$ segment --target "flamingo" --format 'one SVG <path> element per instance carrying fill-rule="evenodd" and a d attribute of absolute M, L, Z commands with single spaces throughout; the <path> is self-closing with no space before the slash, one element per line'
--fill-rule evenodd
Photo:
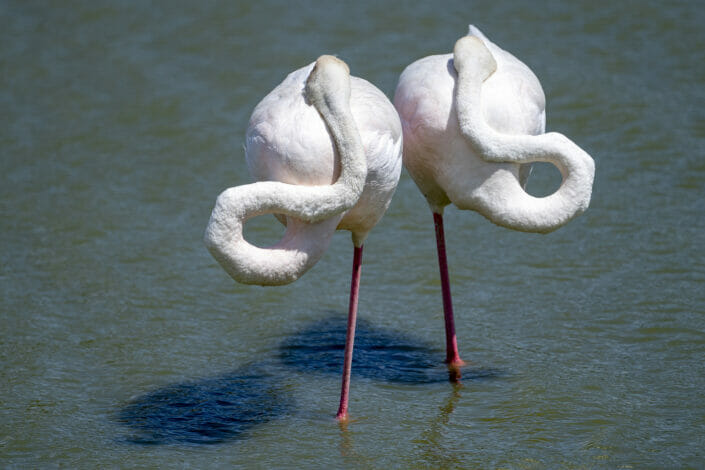
<path fill-rule="evenodd" d="M 209 251 L 230 276 L 241 284 L 280 285 L 293 282 L 313 266 L 324 254 L 336 229 L 351 231 L 354 248 L 340 403 L 336 418 L 340 421 L 347 420 L 351 368 L 364 240 L 386 211 L 398 183 L 402 164 L 402 148 L 401 123 L 394 107 L 382 92 L 365 80 L 351 76 L 346 63 L 332 56 L 324 55 L 311 64 L 293 72 L 258 104 L 252 113 L 246 135 L 246 158 L 249 170 L 257 182 L 227 189 L 218 196 L 203 239 Z M 250 218 L 264 214 L 274 214 L 286 227 L 282 240 L 270 247 L 260 249 L 243 238 L 243 224 Z"/>
<path fill-rule="evenodd" d="M 394 104 L 402 120 L 404 144 L 403 163 L 429 204 L 434 220 L 446 332 L 446 359 L 452 380 L 460 379 L 460 367 L 464 364 L 458 352 L 448 270 L 443 222 L 444 207 L 451 203 L 460 209 L 477 211 L 495 224 L 519 231 L 545 233 L 555 230 L 586 210 L 590 202 L 594 172 L 594 162 L 586 152 L 561 133 L 545 133 L 545 97 L 538 79 L 525 64 L 487 39 L 480 30 L 471 25 L 468 34 L 456 42 L 453 53 L 422 58 L 409 65 L 401 75 L 394 95 Z M 562 176 L 562 183 L 554 193 L 544 198 L 533 197 L 523 190 L 532 162 L 550 162 L 558 168 Z"/>

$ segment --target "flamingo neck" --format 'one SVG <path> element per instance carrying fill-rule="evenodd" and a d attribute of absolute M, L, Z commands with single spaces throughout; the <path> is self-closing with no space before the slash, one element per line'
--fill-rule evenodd
<path fill-rule="evenodd" d="M 564 135 L 557 133 L 534 135 L 513 135 L 500 133 L 489 125 L 482 114 L 482 86 L 484 81 L 495 72 L 497 65 L 492 55 L 480 38 L 467 36 L 457 41 L 454 51 L 454 65 L 458 73 L 455 92 L 455 98 L 459 125 L 462 135 L 475 153 L 488 163 L 516 163 L 549 162 L 557 167 L 563 178 L 560 188 L 553 194 L 544 198 L 535 198 L 525 192 L 514 175 L 506 171 L 496 171 L 476 193 L 481 202 L 479 211 L 495 222 L 506 227 L 526 231 L 547 232 L 557 228 L 585 210 L 589 206 L 594 175 L 594 162 L 589 155 Z"/>
<path fill-rule="evenodd" d="M 346 205 L 348 209 L 355 205 L 363 191 L 367 173 L 367 164 L 362 141 L 350 108 L 350 81 L 349 70 L 346 64 L 333 56 L 321 56 L 317 61 L 307 80 L 305 90 L 306 98 L 317 110 L 325 122 L 340 157 L 341 171 L 339 178 L 331 187 L 339 196 L 341 204 Z"/>
<path fill-rule="evenodd" d="M 250 184 L 226 189 L 217 199 L 204 238 L 206 246 L 219 263 L 236 281 L 249 284 L 276 285 L 289 283 L 297 279 L 320 259 L 344 213 L 356 204 L 364 188 L 367 171 L 365 155 L 360 136 L 350 110 L 350 71 L 345 63 L 331 56 L 320 56 L 306 81 L 305 96 L 320 113 L 328 129 L 341 161 L 341 175 L 334 184 L 322 186 L 302 186 L 270 181 Z M 247 219 L 268 213 L 282 214 L 290 217 L 285 234 L 281 241 L 269 248 L 259 248 L 246 241 L 243 235 L 243 226 Z"/>

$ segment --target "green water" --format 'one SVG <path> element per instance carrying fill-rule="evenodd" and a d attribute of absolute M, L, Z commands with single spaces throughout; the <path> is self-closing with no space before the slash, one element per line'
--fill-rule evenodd
<path fill-rule="evenodd" d="M 701 468 L 705 463 L 705 116 L 705 11 L 695 2 L 338 2 L 5 2 L 0 0 L 0 462 L 2 468 L 342 468 Z M 565 227 L 547 236 L 518 233 L 494 226 L 475 212 L 446 211 L 447 241 L 461 355 L 470 362 L 460 386 L 445 381 L 442 309 L 431 214 L 406 172 L 388 212 L 366 242 L 359 311 L 360 325 L 352 383 L 351 422 L 343 428 L 335 422 L 352 249 L 348 233 L 338 232 L 323 260 L 295 284 L 277 289 L 234 284 L 203 247 L 202 234 L 218 192 L 249 181 L 242 148 L 248 117 L 257 102 L 290 72 L 324 53 L 336 54 L 391 97 L 402 68 L 421 56 L 448 52 L 470 22 L 530 65 L 542 82 L 547 97 L 548 129 L 565 133 L 595 157 L 597 170 L 591 209 Z M 547 194 L 558 184 L 555 170 L 540 165 L 529 186 L 534 194 Z M 247 228 L 253 239 L 275 240 L 281 230 L 272 218 L 262 218 Z"/>

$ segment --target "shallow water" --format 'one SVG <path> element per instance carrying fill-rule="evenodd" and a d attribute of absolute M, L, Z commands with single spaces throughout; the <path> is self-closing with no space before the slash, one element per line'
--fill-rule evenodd
<path fill-rule="evenodd" d="M 702 254 L 705 247 L 705 46 L 703 9 L 694 2 L 555 2 L 425 2 L 400 4 L 305 2 L 295 7 L 286 2 L 80 3 L 45 4 L 8 1 L 0 3 L 0 176 L 0 362 L 0 467 L 181 467 L 526 468 L 590 467 L 625 468 L 701 467 L 705 461 L 705 265 Z M 352 249 L 348 233 L 337 233 L 325 257 L 297 283 L 276 289 L 234 284 L 202 246 L 202 234 L 216 196 L 223 188 L 249 182 L 242 147 L 247 120 L 256 103 L 290 71 L 332 52 L 391 97 L 402 67 L 421 56 L 448 52 L 470 22 L 527 63 L 542 81 L 548 104 L 548 129 L 564 132 L 595 157 L 597 172 L 591 209 L 565 227 L 545 237 L 497 228 L 476 213 L 446 210 L 447 241 L 461 355 L 470 362 L 460 386 L 445 381 L 442 311 L 431 214 L 406 172 L 388 212 L 366 241 L 351 401 L 351 422 L 341 427 L 335 421 Z M 534 194 L 547 194 L 558 184 L 555 170 L 539 165 L 529 185 Z M 272 218 L 262 218 L 247 228 L 252 238 L 273 241 L 281 231 Z"/>

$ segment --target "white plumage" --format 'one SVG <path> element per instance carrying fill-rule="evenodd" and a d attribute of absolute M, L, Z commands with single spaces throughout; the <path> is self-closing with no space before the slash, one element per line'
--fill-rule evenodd
<path fill-rule="evenodd" d="M 545 134 L 545 97 L 539 81 L 526 65 L 488 40 L 478 29 L 471 26 L 469 35 L 459 41 L 455 53 L 426 57 L 411 64 L 402 73 L 393 100 L 402 120 L 404 131 L 404 164 L 435 212 L 441 214 L 443 207 L 451 203 L 462 209 L 475 210 L 497 224 L 516 230 L 542 232 L 555 230 L 586 209 L 589 203 L 595 166 L 590 156 L 564 136 L 556 133 Z M 523 191 L 521 165 L 544 160 L 556 165 L 563 175 L 563 183 L 557 192 L 545 198 L 536 198 Z M 458 80 L 459 53 L 464 55 L 466 80 Z M 485 76 L 475 79 L 473 74 L 481 71 L 480 56 L 487 53 Z"/>
<path fill-rule="evenodd" d="M 321 56 L 315 63 L 293 72 L 258 104 L 251 117 L 246 136 L 246 155 L 249 169 L 258 182 L 227 189 L 217 199 L 204 237 L 207 247 L 224 269 L 236 280 L 243 283 L 269 285 L 287 284 L 297 279 L 317 262 L 325 251 L 336 228 L 350 230 L 354 246 L 353 266 L 340 402 L 337 417 L 341 421 L 347 418 L 349 391 L 363 244 L 369 232 L 385 213 L 398 182 L 402 163 L 401 123 L 394 108 L 385 95 L 367 81 L 351 76 L 345 63 L 331 56 Z M 243 238 L 243 225 L 250 217 L 272 213 L 287 226 L 281 241 L 270 248 L 258 248 Z"/>
<path fill-rule="evenodd" d="M 393 106 L 382 92 L 365 80 L 349 76 L 349 97 L 346 102 L 351 116 L 350 134 L 358 133 L 363 152 L 360 171 L 362 187 L 361 193 L 338 182 L 342 166 L 337 145 L 319 111 L 306 95 L 306 84 L 315 63 L 293 72 L 258 104 L 252 114 L 246 135 L 246 159 L 251 173 L 258 183 L 231 188 L 223 192 L 216 203 L 205 237 L 207 246 L 228 273 L 239 282 L 266 285 L 286 284 L 295 280 L 314 265 L 324 253 L 336 228 L 351 231 L 355 246 L 361 246 L 371 229 L 382 217 L 396 188 L 401 170 L 401 124 Z M 261 248 L 251 244 L 242 237 L 242 226 L 247 218 L 267 213 L 277 214 L 287 227 L 283 240 L 271 247 Z M 247 214 L 238 215 L 247 206 Z"/>
<path fill-rule="evenodd" d="M 463 362 L 458 354 L 443 232 L 443 209 L 451 203 L 459 208 L 477 211 L 496 224 L 516 230 L 545 233 L 556 229 L 587 209 L 591 195 L 595 164 L 588 154 L 562 134 L 545 133 L 545 96 L 537 78 L 525 64 L 487 39 L 477 28 L 470 26 L 469 35 L 458 40 L 452 54 L 430 56 L 412 63 L 402 72 L 393 100 L 402 120 L 404 139 L 404 165 L 426 198 L 434 216 L 446 328 L 446 360 L 451 370 L 451 379 L 458 379 Z M 530 162 L 552 162 L 564 177 L 556 193 L 543 198 L 533 197 L 523 190 L 530 168 Z"/>

